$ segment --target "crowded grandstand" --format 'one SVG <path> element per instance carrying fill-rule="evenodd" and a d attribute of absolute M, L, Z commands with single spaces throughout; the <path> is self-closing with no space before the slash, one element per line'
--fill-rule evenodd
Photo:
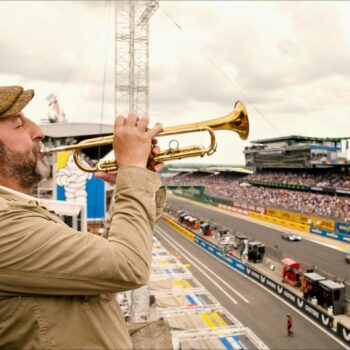
<path fill-rule="evenodd" d="M 319 189 L 324 190 L 330 187 L 332 183 L 338 184 L 342 187 L 334 187 L 335 190 L 340 189 L 350 189 L 350 175 L 334 173 L 327 176 L 277 171 L 265 173 L 255 173 L 251 175 L 245 176 L 235 174 L 219 173 L 210 174 L 199 171 L 187 174 L 181 173 L 171 177 L 163 177 L 162 181 L 164 185 L 168 186 L 191 185 L 205 185 L 205 195 L 227 198 L 237 201 L 258 206 L 271 206 L 294 211 L 305 214 L 322 216 L 347 222 L 350 221 L 350 196 L 343 194 L 327 194 L 292 188 L 288 189 L 282 188 L 278 188 L 281 184 L 310 186 L 309 183 L 314 183 Z M 254 184 L 253 180 L 260 180 L 259 185 Z M 273 183 L 277 188 L 271 188 Z M 322 183 L 317 179 L 321 178 Z M 346 179 L 343 183 L 342 179 Z"/>
<path fill-rule="evenodd" d="M 223 198 L 259 207 L 271 207 L 313 216 L 318 216 L 344 222 L 350 222 L 350 173 L 341 139 L 321 139 L 291 136 L 283 138 L 258 141 L 244 151 L 246 158 L 246 164 L 252 169 L 251 173 L 231 168 L 216 168 L 208 167 L 173 169 L 167 168 L 168 172 L 163 175 L 163 182 L 164 186 L 195 185 L 204 185 L 206 195 Z M 304 156 L 300 157 L 301 150 Z M 288 161 L 294 159 L 293 163 Z"/>

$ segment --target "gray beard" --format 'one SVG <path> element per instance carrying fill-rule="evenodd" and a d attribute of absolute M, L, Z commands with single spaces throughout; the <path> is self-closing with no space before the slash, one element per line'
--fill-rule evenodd
<path fill-rule="evenodd" d="M 19 183 L 20 186 L 27 189 L 33 187 L 33 185 L 48 177 L 50 173 L 50 167 L 47 161 L 42 156 L 40 152 L 40 145 L 35 146 L 32 151 L 26 152 L 25 153 L 11 150 L 0 140 L 0 169 L 1 175 L 7 178 L 11 178 Z"/>
<path fill-rule="evenodd" d="M 36 168 L 35 172 L 41 177 L 41 181 L 42 179 L 46 179 L 49 177 L 50 173 L 50 167 L 46 159 L 44 157 L 43 159 L 39 159 L 36 164 Z"/>

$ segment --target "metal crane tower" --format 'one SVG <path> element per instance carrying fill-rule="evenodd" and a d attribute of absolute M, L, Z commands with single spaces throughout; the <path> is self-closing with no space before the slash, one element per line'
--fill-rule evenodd
<path fill-rule="evenodd" d="M 139 115 L 149 115 L 149 19 L 159 6 L 158 0 L 119 0 L 115 2 L 115 23 L 116 28 L 115 61 L 115 115 L 126 115 L 131 112 L 135 112 Z"/>

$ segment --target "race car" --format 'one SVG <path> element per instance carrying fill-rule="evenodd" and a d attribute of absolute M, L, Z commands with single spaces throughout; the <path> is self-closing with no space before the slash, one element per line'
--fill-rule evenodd
<path fill-rule="evenodd" d="M 285 232 L 283 233 L 282 233 L 281 237 L 286 240 L 291 241 L 301 241 L 302 238 L 299 236 L 293 233 Z"/>

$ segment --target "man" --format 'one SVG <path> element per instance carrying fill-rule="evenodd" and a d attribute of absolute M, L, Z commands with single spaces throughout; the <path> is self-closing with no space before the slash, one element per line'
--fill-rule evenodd
<path fill-rule="evenodd" d="M 126 349 L 132 347 L 122 313 L 112 293 L 138 288 L 148 282 L 151 258 L 152 232 L 165 200 L 164 191 L 158 191 L 160 183 L 156 173 L 146 168 L 152 145 L 154 155 L 159 152 L 154 138 L 161 130 L 161 124 L 147 130 L 148 119 L 131 114 L 127 118 L 117 117 L 115 123 L 113 145 L 119 167 L 118 175 L 99 173 L 99 177 L 116 183 L 116 196 L 105 238 L 95 235 L 76 231 L 63 224 L 54 213 L 41 206 L 37 199 L 30 195 L 33 185 L 48 174 L 48 166 L 40 152 L 43 135 L 41 128 L 20 112 L 33 97 L 33 90 L 24 91 L 20 86 L 0 87 L 0 349 Z M 156 164 L 156 170 L 163 164 Z"/>
<path fill-rule="evenodd" d="M 294 336 L 294 332 L 292 330 L 293 322 L 292 318 L 290 314 L 287 314 L 287 330 L 288 336 Z"/>

